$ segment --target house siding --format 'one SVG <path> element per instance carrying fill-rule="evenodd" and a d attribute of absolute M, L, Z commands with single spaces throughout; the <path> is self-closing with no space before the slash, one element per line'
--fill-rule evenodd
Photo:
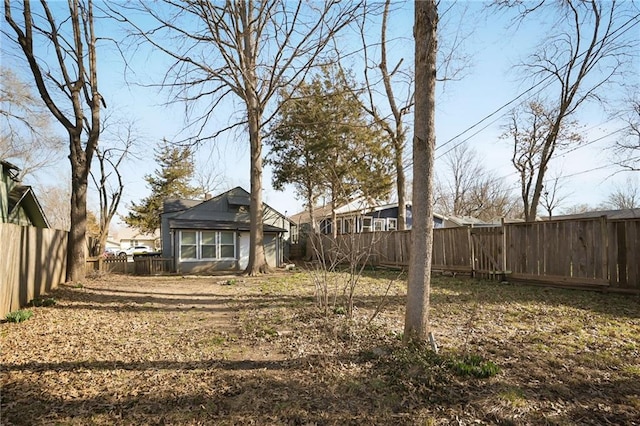
<path fill-rule="evenodd" d="M 240 232 L 236 232 L 236 254 L 235 259 L 223 259 L 214 261 L 210 260 L 180 260 L 179 253 L 175 252 L 175 268 L 177 273 L 194 274 L 205 274 L 224 271 L 241 271 L 240 256 L 242 250 L 241 245 L 242 236 L 248 237 L 249 233 Z M 275 234 L 264 234 L 264 240 L 265 254 L 268 265 L 273 268 L 281 266 L 282 262 L 279 255 L 279 237 Z M 179 247 L 179 237 L 180 231 L 189 231 L 185 229 L 176 229 L 174 232 L 174 246 Z"/>
<path fill-rule="evenodd" d="M 174 267 L 177 272 L 184 273 L 207 273 L 227 270 L 236 271 L 243 269 L 248 256 L 248 250 L 244 251 L 240 249 L 241 243 L 248 246 L 248 239 L 250 224 L 250 218 L 249 207 L 250 197 L 248 192 L 239 187 L 205 201 L 198 202 L 191 200 L 167 200 L 164 204 L 164 211 L 161 215 L 162 256 L 174 259 Z M 204 260 L 181 260 L 179 251 L 180 237 L 180 231 L 236 231 L 236 259 Z M 290 223 L 284 216 L 265 204 L 263 204 L 264 243 L 266 260 L 270 267 L 278 267 L 283 263 L 284 257 L 288 255 L 285 242 L 288 238 L 290 230 Z"/>

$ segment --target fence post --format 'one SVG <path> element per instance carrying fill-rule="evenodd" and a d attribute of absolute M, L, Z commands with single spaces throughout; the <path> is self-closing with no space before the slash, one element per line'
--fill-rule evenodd
<path fill-rule="evenodd" d="M 602 271 L 601 271 L 603 279 L 608 280 L 610 287 L 611 285 L 611 279 L 608 273 L 609 269 L 608 248 L 608 230 L 607 215 L 600 216 L 600 224 L 602 237 L 602 253 L 601 251 L 602 259 Z"/>
<path fill-rule="evenodd" d="M 502 281 L 506 281 L 507 267 L 507 239 L 505 223 L 505 219 L 503 216 L 501 219 L 502 242 Z"/>
<path fill-rule="evenodd" d="M 471 230 L 473 225 L 472 224 L 467 226 L 468 244 L 469 242 L 470 254 L 471 258 L 470 261 L 471 273 L 471 277 L 475 277 L 475 249 Z"/>

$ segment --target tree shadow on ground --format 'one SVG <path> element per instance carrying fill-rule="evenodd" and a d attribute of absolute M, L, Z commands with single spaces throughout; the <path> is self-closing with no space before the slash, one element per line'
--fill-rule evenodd
<path fill-rule="evenodd" d="M 451 422 L 505 424 L 633 424 L 637 419 L 629 402 L 640 395 L 639 383 L 631 378 L 593 385 L 588 379 L 571 381 L 560 392 L 555 384 L 537 381 L 521 388 L 522 396 L 535 410 L 520 410 L 503 397 L 514 385 L 500 380 L 449 379 L 427 385 L 420 372 L 408 370 L 399 378 L 385 368 L 385 361 L 371 363 L 371 358 L 358 356 L 308 356 L 282 361 L 231 361 L 212 359 L 195 362 L 163 361 L 128 362 L 90 361 L 4 365 L 0 371 L 18 373 L 15 378 L 4 381 L 2 407 L 4 425 L 33 425 L 65 423 L 82 424 L 337 424 L 424 424 L 435 418 L 438 424 Z M 65 396 L 49 384 L 45 385 L 37 379 L 51 373 L 57 374 L 75 389 Z M 129 384 L 123 388 L 116 382 L 101 382 L 116 378 Z M 355 364 L 363 367 L 347 371 L 342 367 Z M 93 382 L 84 380 L 90 370 Z M 138 375 L 127 377 L 132 372 L 142 372 Z"/>
<path fill-rule="evenodd" d="M 432 305 L 436 305 L 444 303 L 475 303 L 492 304 L 515 303 L 541 303 L 551 306 L 564 306 L 606 314 L 631 318 L 640 318 L 640 295 L 609 293 L 588 290 L 566 289 L 549 287 L 523 283 L 504 283 L 496 281 L 482 280 L 464 276 L 450 277 L 433 274 L 431 283 L 432 289 L 430 300 Z M 397 271 L 366 269 L 362 274 L 367 277 L 389 279 L 397 275 Z"/>

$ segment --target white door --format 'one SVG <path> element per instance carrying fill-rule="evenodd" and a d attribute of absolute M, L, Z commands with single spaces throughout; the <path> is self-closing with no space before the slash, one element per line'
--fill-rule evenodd
<path fill-rule="evenodd" d="M 250 246 L 250 237 L 249 233 L 241 233 L 239 240 L 239 266 L 240 270 L 244 270 L 248 265 L 249 254 Z"/>

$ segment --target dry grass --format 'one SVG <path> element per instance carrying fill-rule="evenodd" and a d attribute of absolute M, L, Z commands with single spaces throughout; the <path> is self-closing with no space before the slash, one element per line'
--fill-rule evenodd
<path fill-rule="evenodd" d="M 640 424 L 640 310 L 638 297 L 501 284 L 435 277 L 432 292 L 432 324 L 442 352 L 437 356 L 424 349 L 402 346 L 405 281 L 396 280 L 383 300 L 392 273 L 372 272 L 359 286 L 352 320 L 334 312 L 325 318 L 315 306 L 312 283 L 305 273 L 280 274 L 259 278 L 150 278 L 110 276 L 84 283 L 83 287 L 63 287 L 54 294 L 55 306 L 31 308 L 35 315 L 26 322 L 0 324 L 1 425 L 220 424 L 384 424 Z M 483 379 L 457 375 L 454 366 L 466 355 L 478 356 L 501 367 L 498 375 Z M 380 315 L 370 319 L 383 301 Z"/>

